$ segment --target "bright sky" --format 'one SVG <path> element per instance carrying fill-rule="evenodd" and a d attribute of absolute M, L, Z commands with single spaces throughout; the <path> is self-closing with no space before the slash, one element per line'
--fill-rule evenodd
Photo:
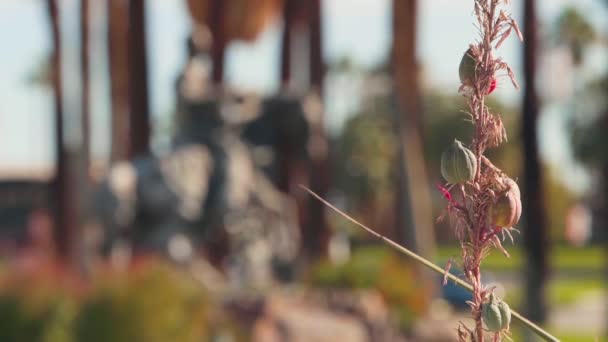
<path fill-rule="evenodd" d="M 0 147 L 1 167 L 31 167 L 51 164 L 53 159 L 52 144 L 51 98 L 48 91 L 28 84 L 27 78 L 49 51 L 49 32 L 44 0 L 0 0 L 0 40 L 4 49 L 0 55 Z M 447 92 L 456 91 L 458 81 L 456 72 L 461 56 L 467 45 L 477 35 L 472 23 L 471 0 L 420 0 L 419 21 L 419 58 L 425 68 L 426 82 Z M 324 46 L 327 60 L 348 56 L 357 64 L 371 66 L 383 60 L 387 54 L 390 41 L 390 0 L 325 0 L 323 5 L 324 15 Z M 174 80 L 185 58 L 184 40 L 189 30 L 189 23 L 183 1 L 149 0 L 147 9 L 148 21 L 149 66 L 151 86 L 151 104 L 154 118 L 166 117 L 172 110 Z M 277 21 L 253 44 L 237 43 L 230 47 L 226 73 L 229 83 L 247 88 L 257 88 L 269 93 L 277 88 L 279 45 L 281 24 Z M 108 92 L 107 67 L 102 57 L 105 53 L 105 40 L 92 42 L 95 50 L 93 65 L 93 112 L 97 135 L 93 137 L 95 153 L 102 156 L 108 148 Z M 63 11 L 65 68 L 67 73 L 65 83 L 67 100 L 71 91 L 78 90 L 77 63 L 78 44 L 77 35 L 78 0 L 61 0 Z M 595 0 L 553 0 L 538 1 L 541 20 L 551 22 L 563 6 L 574 3 L 599 24 L 606 14 Z M 557 120 L 545 120 L 541 144 L 544 156 L 552 161 L 564 158 L 554 144 L 564 132 Z M 503 47 L 504 57 L 519 72 L 520 44 L 512 38 Z M 78 103 L 67 101 L 68 127 L 78 127 Z M 329 103 L 328 108 L 334 108 L 329 124 L 330 128 L 339 127 L 346 113 L 337 106 Z M 508 101 L 517 101 L 519 95 L 506 84 L 501 90 L 499 96 Z M 93 29 L 97 36 L 103 37 L 104 23 L 97 22 Z M 514 13 L 521 13 L 521 0 L 512 0 Z M 104 11 L 104 2 L 94 1 L 95 11 Z M 328 89 L 333 94 L 340 94 L 339 90 Z M 77 137 L 70 136 L 68 141 L 76 141 Z M 553 71 L 544 73 L 552 77 Z"/>

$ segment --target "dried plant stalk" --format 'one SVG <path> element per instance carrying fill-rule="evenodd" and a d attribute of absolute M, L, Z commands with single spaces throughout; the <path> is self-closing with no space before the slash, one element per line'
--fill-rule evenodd
<path fill-rule="evenodd" d="M 514 227 L 498 225 L 497 220 L 490 213 L 505 195 L 514 196 L 519 201 L 519 188 L 516 193 L 512 188 L 518 186 L 484 156 L 485 149 L 498 146 L 507 140 L 506 130 L 499 115 L 491 112 L 485 102 L 486 97 L 495 89 L 498 75 L 503 71 L 517 89 L 519 87 L 508 64 L 492 54 L 514 32 L 521 39 L 521 33 L 515 21 L 505 9 L 509 0 L 474 0 L 474 12 L 480 32 L 480 41 L 470 45 L 464 57 L 471 67 L 461 71 L 462 84 L 460 90 L 466 99 L 468 110 L 474 129 L 474 133 L 470 146 L 477 160 L 477 168 L 474 178 L 460 184 L 447 184 L 443 191 L 448 193 L 450 198 L 446 208 L 446 213 L 461 245 L 463 271 L 473 290 L 473 299 L 469 304 L 476 327 L 466 327 L 463 323 L 459 328 L 460 341 L 470 341 L 483 342 L 485 337 L 482 313 L 484 304 L 488 302 L 492 289 L 485 288 L 482 282 L 480 268 L 481 263 L 493 248 L 497 249 L 507 256 L 509 255 L 502 245 L 505 235 L 510 237 Z M 502 328 L 492 330 L 492 341 L 500 341 L 504 337 L 509 337 L 508 321 Z M 452 196 L 451 191 L 456 191 L 459 196 Z M 517 216 L 521 213 L 520 201 Z M 515 223 L 512 218 L 510 224 Z"/>
<path fill-rule="evenodd" d="M 337 208 L 317 194 L 308 188 L 300 184 L 299 186 L 325 205 L 346 219 L 397 251 L 411 258 L 415 261 L 436 272 L 439 274 L 443 274 L 444 278 L 451 280 L 456 284 L 472 292 L 473 290 L 473 286 L 467 282 L 453 275 L 421 256 L 400 245 L 396 242 L 378 233 L 371 228 L 359 222 L 347 214 Z M 529 328 L 546 341 L 551 342 L 559 342 L 558 339 L 521 315 L 515 311 L 512 311 L 512 316 L 521 323 Z"/>
<path fill-rule="evenodd" d="M 473 300 L 469 302 L 475 327 L 468 327 L 463 323 L 457 328 L 460 342 L 482 342 L 488 337 L 494 342 L 498 342 L 505 338 L 510 339 L 509 325 L 511 315 L 524 323 L 547 341 L 558 341 L 557 339 L 518 314 L 511 311 L 506 303 L 494 296 L 492 288 L 486 288 L 482 282 L 480 266 L 484 258 L 495 248 L 508 257 L 508 253 L 502 243 L 508 236 L 513 242 L 512 233 L 518 231 L 513 227 L 519 219 L 521 208 L 519 188 L 516 183 L 484 156 L 486 149 L 498 146 L 507 141 L 507 133 L 499 114 L 491 112 L 485 102 L 486 97 L 495 90 L 498 76 L 507 76 L 515 87 L 519 87 L 512 70 L 506 62 L 494 56 L 493 52 L 514 32 L 522 41 L 522 36 L 518 25 L 505 9 L 510 0 L 474 0 L 474 12 L 480 32 L 480 41 L 470 45 L 464 56 L 459 70 L 462 83 L 460 90 L 466 100 L 468 107 L 466 113 L 475 128 L 469 150 L 457 141 L 442 157 L 442 174 L 450 183 L 439 187 L 448 203 L 440 219 L 448 218 L 461 247 L 462 265 L 466 282 L 449 274 L 450 262 L 444 270 L 352 219 L 309 190 L 307 191 L 333 209 L 394 248 L 432 269 L 444 274 L 444 279 L 450 278 L 460 285 L 472 291 Z"/>

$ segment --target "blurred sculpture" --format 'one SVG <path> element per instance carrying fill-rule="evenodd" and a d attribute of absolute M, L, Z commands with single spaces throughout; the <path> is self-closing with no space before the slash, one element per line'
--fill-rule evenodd
<path fill-rule="evenodd" d="M 250 150 L 230 128 L 224 127 L 219 119 L 219 110 L 216 102 L 206 102 L 194 107 L 204 116 L 209 116 L 208 126 L 200 122 L 182 127 L 172 150 L 168 155 L 160 157 L 143 157 L 130 162 L 116 164 L 111 170 L 98 195 L 99 216 L 106 229 L 106 248 L 121 238 L 129 240 L 138 251 L 157 250 L 167 253 L 171 239 L 179 234 L 185 234 L 202 243 L 214 239 L 219 234 L 227 233 L 230 239 L 230 256 L 250 252 L 248 243 L 259 244 L 259 240 L 264 240 L 267 245 L 263 252 L 272 250 L 267 258 L 287 262 L 294 258 L 298 249 L 298 233 L 290 200 L 276 190 L 255 165 Z M 258 266 L 244 269 L 260 270 L 264 267 Z M 254 256 L 246 260 L 254 262 Z"/>
<path fill-rule="evenodd" d="M 114 244 L 121 239 L 131 242 L 136 253 L 154 250 L 170 255 L 172 243 L 186 235 L 208 249 L 217 249 L 222 239 L 227 238 L 229 242 L 228 251 L 220 251 L 219 266 L 230 265 L 229 271 L 241 283 L 263 284 L 271 272 L 271 265 L 279 266 L 291 263 L 298 253 L 299 237 L 296 208 L 291 199 L 276 189 L 271 180 L 277 181 L 278 168 L 274 153 L 282 141 L 292 142 L 295 155 L 305 155 L 307 124 L 299 102 L 293 102 L 288 114 L 275 111 L 288 99 L 271 99 L 262 104 L 254 97 L 218 92 L 210 83 L 211 61 L 205 51 L 196 52 L 196 42 L 190 40 L 191 57 L 177 83 L 178 100 L 175 132 L 171 150 L 167 155 L 140 157 L 131 162 L 122 162 L 114 165 L 98 191 L 96 208 L 98 217 L 105 229 L 104 248 L 108 253 Z M 290 134 L 286 138 L 276 134 Z"/>

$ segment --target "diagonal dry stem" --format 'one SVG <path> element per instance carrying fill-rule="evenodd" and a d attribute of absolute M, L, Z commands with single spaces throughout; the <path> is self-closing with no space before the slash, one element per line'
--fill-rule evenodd
<path fill-rule="evenodd" d="M 458 285 L 470 291 L 474 290 L 472 285 L 465 281 L 451 274 L 423 257 L 411 251 L 390 239 L 378 233 L 372 229 L 359 222 L 347 214 L 340 210 L 307 187 L 300 185 L 301 188 L 320 201 L 325 205 L 345 218 L 372 235 L 403 254 L 404 254 L 439 274 L 447 276 L 451 280 Z M 559 342 L 558 339 L 521 315 L 515 311 L 512 311 L 512 317 L 519 321 L 545 340 L 551 342 Z"/>

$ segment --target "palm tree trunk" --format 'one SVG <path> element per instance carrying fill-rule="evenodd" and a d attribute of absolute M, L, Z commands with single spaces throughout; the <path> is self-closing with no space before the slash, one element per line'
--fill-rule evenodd
<path fill-rule="evenodd" d="M 59 17 L 59 7 L 56 0 L 47 0 L 47 8 L 51 24 L 52 36 L 52 78 L 54 101 L 55 125 L 55 142 L 56 164 L 55 175 L 51 185 L 54 199 L 55 231 L 55 237 L 59 254 L 65 261 L 69 260 L 71 253 L 72 234 L 75 230 L 72 203 L 70 199 L 70 194 L 68 168 L 68 156 L 65 148 L 63 122 L 64 124 L 63 105 L 61 55 L 61 39 Z"/>
<path fill-rule="evenodd" d="M 322 23 L 321 0 L 311 0 L 310 3 L 309 23 L 310 45 L 309 49 L 310 55 L 310 67 L 309 71 L 310 82 L 312 87 L 318 90 L 319 94 L 323 94 L 324 79 L 326 70 L 323 60 Z"/>
<path fill-rule="evenodd" d="M 602 193 L 603 195 L 602 202 L 603 200 L 601 213 L 602 213 L 603 230 L 600 231 L 599 238 L 603 245 L 605 258 L 604 267 L 604 278 L 605 284 L 608 284 L 608 227 L 606 226 L 608 222 L 608 161 L 606 158 L 602 158 L 601 168 L 600 173 L 601 171 Z M 608 129 L 608 112 L 605 112 L 600 123 L 605 129 Z M 605 319 L 604 336 L 608 338 L 608 315 Z M 608 307 L 608 297 L 607 295 L 605 306 Z"/>
<path fill-rule="evenodd" d="M 280 74 L 281 82 L 281 87 L 287 87 L 292 80 L 291 66 L 292 52 L 291 54 L 292 46 L 292 41 L 294 18 L 294 14 L 295 0 L 284 0 L 283 7 L 283 30 L 281 46 L 281 70 Z"/>
<path fill-rule="evenodd" d="M 524 0 L 524 35 L 525 39 L 524 50 L 524 73 L 525 85 L 523 103 L 522 129 L 523 137 L 524 172 L 524 186 L 526 203 L 524 203 L 525 213 L 524 245 L 527 257 L 526 284 L 526 310 L 528 317 L 534 321 L 542 323 L 547 318 L 546 286 L 548 275 L 548 255 L 549 243 L 546 224 L 542 175 L 538 147 L 538 121 L 539 105 L 535 85 L 537 66 L 537 20 L 534 0 Z"/>
<path fill-rule="evenodd" d="M 80 54 L 81 64 L 81 115 L 82 147 L 83 153 L 82 157 L 87 175 L 88 180 L 88 172 L 90 164 L 90 78 L 90 67 L 89 44 L 89 13 L 90 5 L 89 0 L 81 0 L 80 16 L 81 38 Z"/>
<path fill-rule="evenodd" d="M 91 202 L 90 199 L 92 192 L 92 184 L 90 175 L 91 159 L 91 148 L 90 133 L 91 129 L 90 108 L 90 60 L 89 47 L 90 28 L 89 24 L 90 8 L 90 0 L 80 0 L 80 49 L 81 111 L 81 147 L 75 152 L 74 169 L 76 177 L 73 181 L 77 186 L 78 191 L 74 193 L 74 202 L 78 212 L 77 221 L 79 226 L 84 228 L 88 223 Z M 75 260 L 84 261 L 86 251 L 79 249 L 75 251 L 81 255 L 75 255 Z M 81 242 L 82 238 L 81 234 L 84 230 L 79 230 L 75 235 L 75 239 Z"/>
<path fill-rule="evenodd" d="M 225 0 L 209 0 L 209 6 L 208 21 L 212 35 L 212 39 L 211 56 L 213 63 L 212 78 L 215 85 L 219 85 L 222 84 L 224 77 L 224 71 L 225 51 L 227 43 L 224 20 Z"/>
<path fill-rule="evenodd" d="M 130 111 L 129 94 L 129 58 L 128 54 L 129 48 L 129 2 L 121 0 L 108 0 L 109 34 L 108 38 L 109 52 L 112 112 L 111 117 L 111 162 L 129 159 L 131 141 L 129 133 L 130 126 L 129 109 Z"/>
<path fill-rule="evenodd" d="M 129 0 L 129 77 L 130 131 L 131 141 L 129 155 L 131 159 L 139 155 L 145 154 L 149 152 L 150 133 L 150 127 L 148 95 L 147 58 L 145 22 L 145 0 Z"/>
<path fill-rule="evenodd" d="M 326 68 L 323 59 L 321 0 L 310 0 L 308 4 L 309 54 L 309 79 L 311 88 L 322 100 Z M 312 152 L 312 162 L 311 167 L 314 171 L 310 173 L 310 183 L 311 189 L 323 197 L 327 194 L 329 186 L 329 164 L 327 138 L 325 132 L 323 113 L 311 123 L 311 135 L 312 145 L 316 146 Z M 329 232 L 325 216 L 325 209 L 322 203 L 312 199 L 308 206 L 309 212 L 308 227 L 304 232 L 303 239 L 304 249 L 312 259 L 326 255 L 329 241 Z"/>
<path fill-rule="evenodd" d="M 433 254 L 434 242 L 432 211 L 427 174 L 423 152 L 420 92 L 418 80 L 418 64 L 416 60 L 416 52 L 417 48 L 416 33 L 417 0 L 393 0 L 393 49 L 392 64 L 394 75 L 397 112 L 397 125 L 400 151 L 399 156 L 398 190 L 395 210 L 398 229 L 395 233 L 395 237 L 399 242 L 413 250 L 426 256 Z"/>

